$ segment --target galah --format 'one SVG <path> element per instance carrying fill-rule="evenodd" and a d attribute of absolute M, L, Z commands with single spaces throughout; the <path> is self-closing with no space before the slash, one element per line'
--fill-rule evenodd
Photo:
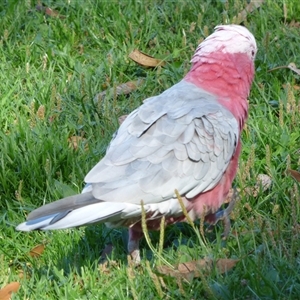
<path fill-rule="evenodd" d="M 17 226 L 17 230 L 25 231 L 62 229 L 103 222 L 110 227 L 127 226 L 129 230 L 128 251 L 137 262 L 140 258 L 139 241 L 143 235 L 141 220 L 143 204 L 148 230 L 158 230 L 163 216 L 166 225 L 187 220 L 178 200 L 176 190 L 180 196 L 191 220 L 205 216 L 207 220 L 215 218 L 227 195 L 237 171 L 239 157 L 241 149 L 240 135 L 248 113 L 248 104 L 247 99 L 254 76 L 254 61 L 257 50 L 254 36 L 244 27 L 236 25 L 219 25 L 197 48 L 192 58 L 192 68 L 182 80 L 159 95 L 147 99 L 125 119 L 114 136 L 105 155 L 91 170 L 85 177 L 85 181 L 88 185 L 81 194 L 71 196 L 43 206 L 31 212 L 27 217 L 27 221 Z"/>

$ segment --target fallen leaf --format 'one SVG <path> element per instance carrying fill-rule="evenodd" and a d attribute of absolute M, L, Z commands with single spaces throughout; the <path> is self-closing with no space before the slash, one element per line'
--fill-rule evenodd
<path fill-rule="evenodd" d="M 45 248 L 45 245 L 44 244 L 40 244 L 34 247 L 34 248 L 30 250 L 29 255 L 32 257 L 39 257 L 43 252 Z"/>
<path fill-rule="evenodd" d="M 293 63 L 290 63 L 287 67 L 291 70 L 299 75 L 300 75 L 300 69 L 297 68 L 295 64 L 296 63 L 291 62 Z"/>
<path fill-rule="evenodd" d="M 36 5 L 36 9 L 37 11 L 45 13 L 47 16 L 52 17 L 63 19 L 67 18 L 66 17 L 62 15 L 56 10 L 51 9 L 50 7 L 46 7 L 44 6 L 40 3 Z"/>
<path fill-rule="evenodd" d="M 271 69 L 266 72 L 271 72 L 275 70 L 288 68 L 289 69 L 296 73 L 296 74 L 300 75 L 300 69 L 298 69 L 295 63 L 292 62 L 290 63 L 286 66 L 279 66 Z"/>
<path fill-rule="evenodd" d="M 148 67 L 153 67 L 164 66 L 165 64 L 165 62 L 159 59 L 157 59 L 142 52 L 136 49 L 129 54 L 129 58 L 130 58 L 137 63 L 143 66 Z"/>
<path fill-rule="evenodd" d="M 179 264 L 176 269 L 173 269 L 167 266 L 158 266 L 157 269 L 158 273 L 162 275 L 165 275 L 177 278 L 183 278 L 189 281 L 200 276 L 199 271 L 201 269 L 202 269 L 206 268 L 206 264 L 209 264 L 210 262 L 203 259 L 203 260 L 184 263 Z"/>
<path fill-rule="evenodd" d="M 12 293 L 16 293 L 18 290 L 20 286 L 20 283 L 16 282 L 12 282 L 8 284 L 5 287 L 0 290 L 0 300 L 10 300 L 12 295 Z"/>
<path fill-rule="evenodd" d="M 107 94 L 110 94 L 118 96 L 121 95 L 126 95 L 137 89 L 144 81 L 143 79 L 139 79 L 135 81 L 130 81 L 126 83 L 119 84 L 118 86 L 108 89 L 100 93 L 96 94 L 96 95 L 94 98 L 94 102 L 98 102 L 104 99 Z"/>
<path fill-rule="evenodd" d="M 228 272 L 230 270 L 235 267 L 235 265 L 241 260 L 237 259 L 219 259 L 216 263 L 216 268 L 219 272 L 221 274 Z"/>
<path fill-rule="evenodd" d="M 194 278 L 201 277 L 201 274 L 206 274 L 212 271 L 214 266 L 220 274 L 222 274 L 232 269 L 240 260 L 238 259 L 221 259 L 214 261 L 209 258 L 205 258 L 200 260 L 183 263 L 181 263 L 174 269 L 167 266 L 158 266 L 157 269 L 160 274 L 169 276 L 177 278 L 180 277 L 185 279 L 189 281 Z"/>
<path fill-rule="evenodd" d="M 256 1 L 251 1 L 246 7 L 245 9 L 240 12 L 237 16 L 233 17 L 232 22 L 234 24 L 240 24 L 245 21 L 247 20 L 247 15 L 260 7 L 264 2 L 264 0 L 254 0 Z"/>
<path fill-rule="evenodd" d="M 300 182 L 300 172 L 293 170 L 289 169 L 287 170 L 290 175 L 297 181 Z"/>

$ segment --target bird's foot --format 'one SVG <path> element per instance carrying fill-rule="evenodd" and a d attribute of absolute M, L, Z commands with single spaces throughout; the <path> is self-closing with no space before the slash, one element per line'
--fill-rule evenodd
<path fill-rule="evenodd" d="M 138 230 L 136 230 L 132 227 L 130 228 L 129 229 L 128 250 L 128 251 L 131 257 L 131 261 L 135 264 L 139 264 L 141 260 L 139 246 L 139 241 L 143 236 L 143 232 Z"/>
<path fill-rule="evenodd" d="M 140 254 L 140 250 L 138 249 L 135 250 L 130 253 L 131 262 L 136 265 L 140 264 L 141 260 Z"/>
<path fill-rule="evenodd" d="M 238 197 L 237 194 L 236 188 L 234 188 L 234 192 L 232 198 L 232 199 L 226 209 L 219 210 L 219 211 L 213 214 L 210 214 L 205 217 L 205 222 L 209 223 L 210 224 L 208 228 L 207 227 L 207 231 L 211 231 L 213 227 L 214 226 L 215 226 L 217 222 L 221 220 L 223 222 L 224 226 L 224 231 L 221 238 L 226 239 L 229 234 L 231 228 L 230 215 L 236 203 Z"/>

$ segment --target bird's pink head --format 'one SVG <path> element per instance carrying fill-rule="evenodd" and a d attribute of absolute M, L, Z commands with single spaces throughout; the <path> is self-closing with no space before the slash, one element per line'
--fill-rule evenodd
<path fill-rule="evenodd" d="M 232 54 L 246 54 L 250 61 L 254 61 L 257 50 L 256 42 L 254 36 L 245 27 L 237 25 L 220 25 L 215 27 L 214 33 L 207 37 L 197 48 L 191 62 L 196 63 L 204 57 L 213 53 Z"/>
<path fill-rule="evenodd" d="M 215 95 L 220 103 L 229 109 L 240 122 L 242 128 L 244 121 L 247 116 L 248 108 L 247 98 L 250 92 L 251 85 L 254 77 L 254 61 L 257 50 L 256 42 L 254 36 L 245 27 L 237 25 L 220 25 L 215 28 L 214 33 L 207 37 L 197 48 L 191 60 L 193 64 L 191 69 L 185 77 L 184 80 L 191 82 L 200 87 Z"/>

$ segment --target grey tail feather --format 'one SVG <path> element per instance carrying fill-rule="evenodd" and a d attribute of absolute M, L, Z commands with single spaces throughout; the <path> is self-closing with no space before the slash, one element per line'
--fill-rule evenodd
<path fill-rule="evenodd" d="M 88 193 L 79 194 L 67 197 L 48 204 L 42 206 L 30 212 L 27 218 L 28 221 L 32 220 L 49 215 L 66 211 L 70 212 L 72 210 L 88 205 L 96 203 L 103 202 L 100 200 L 95 198 L 92 194 L 92 192 L 86 192 Z"/>

